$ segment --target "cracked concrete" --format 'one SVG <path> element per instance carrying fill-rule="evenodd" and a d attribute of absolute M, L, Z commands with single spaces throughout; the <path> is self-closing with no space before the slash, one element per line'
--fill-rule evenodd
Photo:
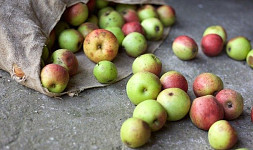
<path fill-rule="evenodd" d="M 101 88 L 96 88 L 83 91 L 78 97 L 73 97 L 63 96 L 61 100 L 48 97 L 25 87 L 12 80 L 9 74 L 0 69 L 0 149 L 6 150 L 9 149 L 13 150 L 46 149 L 52 150 L 65 149 L 100 149 L 107 150 L 130 149 L 121 143 L 119 133 L 121 125 L 127 118 L 131 117 L 135 106 L 131 104 L 127 97 L 125 87 L 129 77 L 121 81 L 109 86 Z M 191 61 L 182 61 L 176 58 L 171 49 L 171 43 L 177 36 L 185 34 L 193 38 L 200 45 L 202 34 L 206 27 L 217 24 L 223 26 L 227 31 L 228 35 L 228 39 L 241 35 L 253 40 L 252 20 L 253 8 L 252 10 L 253 2 L 250 0 L 240 1 L 234 0 L 226 1 L 222 0 L 218 1 L 198 0 L 187 1 L 181 0 L 176 1 L 166 0 L 168 4 L 172 5 L 175 9 L 177 14 L 177 22 L 173 27 L 168 37 L 161 46 L 155 53 L 161 60 L 163 64 L 163 73 L 169 70 L 176 70 L 180 72 L 185 76 L 189 83 L 189 94 L 192 101 L 195 97 L 192 91 L 192 84 L 195 77 L 202 72 L 211 72 L 220 76 L 224 83 L 225 88 L 230 88 L 236 90 L 242 94 L 245 103 L 242 115 L 234 121 L 230 121 L 237 131 L 239 140 L 234 148 L 246 147 L 253 150 L 253 125 L 250 121 L 250 109 L 253 105 L 253 98 L 252 94 L 253 88 L 253 70 L 243 61 L 236 61 L 231 59 L 223 52 L 220 56 L 211 58 L 204 55 L 200 48 L 197 58 Z M 174 122 L 167 122 L 165 126 L 159 131 L 152 134 L 150 141 L 140 149 L 211 149 L 207 137 L 207 132 L 196 128 L 191 122 L 188 115 L 184 119 Z"/>

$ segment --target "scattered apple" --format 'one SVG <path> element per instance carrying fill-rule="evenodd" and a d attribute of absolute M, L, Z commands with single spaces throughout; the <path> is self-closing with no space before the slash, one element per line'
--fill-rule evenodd
<path fill-rule="evenodd" d="M 157 101 L 166 109 L 167 113 L 167 120 L 172 121 L 177 121 L 181 119 L 187 115 L 191 106 L 191 103 L 190 98 L 186 92 L 178 88 L 169 88 L 160 92 L 158 96 L 157 97 Z"/>
<path fill-rule="evenodd" d="M 156 99 L 161 90 L 161 84 L 159 79 L 155 74 L 148 72 L 139 72 L 135 74 L 128 80 L 126 87 L 127 96 L 133 104 L 137 105 L 143 101 L 150 99 Z"/>
<path fill-rule="evenodd" d="M 176 18 L 176 14 L 174 8 L 168 5 L 161 5 L 163 6 L 159 6 L 157 9 L 157 13 L 159 17 L 159 18 L 165 27 L 172 26 L 175 22 Z"/>
<path fill-rule="evenodd" d="M 228 121 L 224 120 L 220 120 L 216 122 L 210 127 L 210 128 L 208 132 L 208 140 L 212 148 L 217 149 L 230 149 L 236 144 L 238 139 L 236 130 L 232 127 Z"/>
<path fill-rule="evenodd" d="M 107 7 L 109 3 L 107 0 L 96 0 L 96 1 L 95 5 L 97 9 L 101 9 Z"/>
<path fill-rule="evenodd" d="M 98 11 L 98 18 L 99 18 L 106 13 L 110 13 L 108 12 L 114 11 L 114 8 L 113 8 L 109 6 L 108 6 L 104 8 L 103 8 Z"/>
<path fill-rule="evenodd" d="M 86 22 L 90 22 L 95 24 L 98 25 L 98 17 L 95 15 L 90 15 L 86 21 Z"/>
<path fill-rule="evenodd" d="M 253 48 L 247 55 L 246 61 L 248 65 L 252 68 L 253 68 Z"/>
<path fill-rule="evenodd" d="M 203 34 L 203 37 L 209 34 L 218 34 L 223 40 L 223 45 L 225 45 L 227 39 L 227 35 L 226 31 L 222 26 L 218 25 L 212 25 L 214 26 L 210 26 L 206 28 Z"/>
<path fill-rule="evenodd" d="M 139 22 L 127 22 L 129 23 L 125 23 L 122 28 L 122 30 L 125 36 L 129 34 L 130 33 L 134 32 L 138 32 L 142 34 L 143 35 L 145 35 L 144 29 L 143 28 Z"/>
<path fill-rule="evenodd" d="M 148 124 L 151 129 L 151 131 L 157 131 L 163 127 L 166 122 L 167 118 L 167 113 L 166 111 L 160 103 L 155 100 L 146 100 L 138 104 L 134 110 L 133 115 L 134 118 L 138 118 L 144 121 Z"/>
<path fill-rule="evenodd" d="M 88 8 L 89 12 L 89 14 L 92 14 L 95 10 L 96 4 L 96 0 L 89 0 L 87 4 L 86 4 Z"/>
<path fill-rule="evenodd" d="M 125 9 L 125 10 L 121 12 L 121 14 L 123 17 L 126 23 L 127 22 L 139 22 L 140 21 L 138 15 L 136 11 L 132 9 Z"/>
<path fill-rule="evenodd" d="M 205 55 L 210 56 L 210 57 L 217 56 L 222 52 L 223 48 L 223 41 L 221 37 L 217 34 L 209 34 L 205 36 L 204 36 L 201 41 L 201 45 L 202 51 L 203 51 Z"/>
<path fill-rule="evenodd" d="M 164 29 L 163 25 L 159 19 L 155 18 L 150 18 L 143 20 L 141 23 L 142 26 L 144 30 L 146 38 L 149 40 L 151 40 L 155 41 L 159 40 L 163 37 L 163 33 Z"/>
<path fill-rule="evenodd" d="M 87 22 L 83 23 L 79 26 L 77 30 L 82 34 L 84 39 L 85 39 L 87 35 L 91 32 L 96 29 L 100 29 L 99 28 L 96 24 L 90 22 Z"/>
<path fill-rule="evenodd" d="M 122 16 L 117 11 L 113 10 L 111 11 L 107 11 L 103 14 L 101 16 L 99 19 L 99 27 L 104 29 L 108 27 L 117 27 L 121 28 L 123 26 L 124 22 L 124 20 Z"/>
<path fill-rule="evenodd" d="M 137 6 L 133 4 L 127 4 L 117 3 L 115 8 L 117 12 L 118 11 L 120 13 L 121 13 L 126 10 L 131 9 L 132 10 L 136 10 L 137 8 Z"/>
<path fill-rule="evenodd" d="M 139 16 L 140 21 L 142 21 L 149 18 L 158 18 L 158 15 L 156 11 L 155 7 L 149 4 L 145 4 L 147 5 L 144 5 L 137 10 L 138 18 Z"/>
<path fill-rule="evenodd" d="M 118 41 L 119 46 L 121 46 L 123 41 L 125 37 L 125 36 L 122 30 L 120 29 L 122 28 L 116 27 L 108 27 L 105 29 L 113 33 L 117 39 Z"/>
<path fill-rule="evenodd" d="M 179 59 L 184 60 L 190 60 L 194 58 L 195 58 L 198 53 L 198 46 L 196 42 L 191 38 L 190 37 L 185 35 L 180 35 L 182 36 L 179 36 L 173 41 L 172 45 L 172 49 L 174 53 Z"/>
<path fill-rule="evenodd" d="M 65 30 L 70 28 L 70 26 L 68 25 L 69 24 L 64 21 L 60 20 L 56 25 L 54 28 L 56 36 L 56 39 L 58 39 L 60 34 L 61 34 L 61 32 Z"/>

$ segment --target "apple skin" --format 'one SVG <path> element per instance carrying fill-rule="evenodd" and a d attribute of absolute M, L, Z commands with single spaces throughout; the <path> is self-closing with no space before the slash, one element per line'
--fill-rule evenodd
<path fill-rule="evenodd" d="M 139 18 L 141 22 L 146 19 L 151 18 L 158 18 L 158 15 L 155 8 L 153 8 L 155 7 L 149 4 L 145 4 L 147 5 L 144 5 L 137 10 L 137 13 Z"/>
<path fill-rule="evenodd" d="M 101 9 L 107 7 L 109 3 L 108 1 L 104 0 L 96 0 L 96 3 L 95 4 L 97 9 Z"/>
<path fill-rule="evenodd" d="M 135 74 L 128 80 L 126 87 L 127 95 L 130 100 L 133 104 L 137 105 L 143 101 L 150 99 L 156 99 L 161 90 L 161 84 L 159 79 L 155 74 L 148 72 L 139 72 Z"/>
<path fill-rule="evenodd" d="M 224 119 L 229 120 L 233 120 L 239 117 L 243 111 L 243 109 L 244 103 L 242 95 L 238 92 L 234 90 L 230 89 L 222 89 L 216 96 L 216 98 L 221 105 L 223 106 L 224 110 Z"/>
<path fill-rule="evenodd" d="M 159 17 L 159 18 L 165 27 L 171 26 L 175 23 L 176 19 L 176 15 L 175 11 L 173 7 L 169 5 L 163 5 L 157 8 L 157 13 Z"/>
<path fill-rule="evenodd" d="M 69 24 L 73 26 L 78 26 L 84 22 L 85 22 L 85 21 L 88 17 L 89 11 L 88 13 L 88 8 L 86 4 L 80 2 L 80 3 L 75 4 L 67 8 L 63 14 L 63 17 L 65 21 Z"/>
<path fill-rule="evenodd" d="M 148 124 L 151 129 L 152 132 L 157 131 L 163 127 L 166 122 L 167 118 L 167 113 L 166 111 L 160 103 L 155 100 L 146 100 L 138 104 L 134 110 L 133 114 L 133 118 L 138 118 L 144 121 Z"/>
<path fill-rule="evenodd" d="M 45 63 L 48 59 L 49 55 L 49 50 L 47 46 L 45 45 L 42 50 L 42 56 L 41 57 Z"/>
<path fill-rule="evenodd" d="M 60 20 L 56 25 L 54 28 L 56 36 L 56 39 L 58 39 L 58 38 L 62 31 L 63 31 L 70 28 L 70 26 L 68 25 L 69 24 L 64 21 Z"/>
<path fill-rule="evenodd" d="M 185 77 L 180 73 L 176 71 L 172 71 L 174 70 L 170 71 L 169 71 L 163 74 L 160 79 L 161 83 L 163 87 L 163 89 L 172 88 L 179 88 L 183 90 L 187 93 L 188 89 L 188 83 Z"/>
<path fill-rule="evenodd" d="M 67 29 L 63 31 L 62 31 L 60 35 L 59 34 L 58 43 L 60 48 L 63 49 L 67 49 L 73 52 L 74 53 L 78 51 L 79 51 L 82 46 L 84 39 L 81 33 L 78 31 L 74 29 Z"/>
<path fill-rule="evenodd" d="M 144 36 L 140 33 L 136 32 L 131 32 L 133 33 L 128 34 L 124 39 L 122 43 L 122 45 L 124 48 L 127 54 L 128 55 L 132 57 L 137 57 L 146 52 L 147 48 L 147 42 Z"/>
<path fill-rule="evenodd" d="M 162 38 L 163 34 L 164 28 L 160 20 L 156 18 L 150 18 L 146 19 L 141 22 L 141 26 L 143 27 L 145 34 L 145 38 L 146 36 L 147 40 L 156 41 L 160 40 Z"/>
<path fill-rule="evenodd" d="M 136 118 L 129 118 L 125 121 L 124 121 L 121 127 L 120 132 L 121 141 L 129 147 L 131 148 L 135 148 L 140 147 L 147 143 L 151 136 L 151 130 L 148 124 L 144 121 L 140 119 Z"/>
<path fill-rule="evenodd" d="M 96 15 L 92 14 L 93 15 L 90 15 L 86 21 L 86 22 L 90 22 L 96 24 L 98 27 L 98 17 Z"/>
<path fill-rule="evenodd" d="M 96 24 L 90 22 L 87 22 L 83 23 L 79 26 L 77 30 L 82 34 L 84 39 L 85 39 L 87 35 L 91 32 L 96 29 L 100 29 L 99 28 Z"/>
<path fill-rule="evenodd" d="M 136 11 L 132 9 L 125 9 L 125 10 L 121 12 L 121 14 L 123 17 L 126 23 L 127 22 L 139 22 L 140 21 Z"/>
<path fill-rule="evenodd" d="M 96 64 L 93 70 L 93 74 L 98 82 L 103 83 L 101 84 L 106 84 L 114 82 L 117 78 L 118 73 L 117 70 L 117 69 L 114 63 L 110 62 L 111 61 L 103 60 L 105 61 L 101 61 Z"/>
<path fill-rule="evenodd" d="M 182 36 L 178 36 L 173 42 L 172 45 L 172 49 L 174 53 L 179 59 L 184 60 L 189 60 L 193 59 L 197 56 L 198 52 L 198 46 L 194 39 L 191 38 L 191 37 L 184 35 L 180 35 Z"/>
<path fill-rule="evenodd" d="M 246 61 L 248 65 L 252 68 L 253 68 L 253 48 L 247 55 Z"/>
<path fill-rule="evenodd" d="M 104 29 L 96 29 L 86 36 L 85 41 L 84 39 L 83 49 L 86 56 L 92 61 L 96 63 L 100 62 L 98 61 L 106 60 L 111 61 L 116 57 L 118 53 L 119 45 L 117 39 L 112 32 L 109 31 Z"/>
<path fill-rule="evenodd" d="M 59 93 L 63 92 L 65 88 L 66 88 L 69 81 L 69 74 L 67 70 L 63 67 L 57 64 L 48 64 L 41 70 L 41 74 L 40 74 L 42 86 L 46 88 L 51 92 L 55 93 Z"/>
<path fill-rule="evenodd" d="M 205 96 L 199 97 L 193 100 L 190 111 L 190 117 L 193 124 L 199 128 L 203 130 L 208 130 L 213 123 L 224 118 L 224 111 L 222 105 L 220 104 L 219 103 L 215 97 L 211 95 L 207 95 Z"/>
<path fill-rule="evenodd" d="M 209 144 L 210 144 L 212 148 L 217 149 L 230 149 L 236 144 L 238 139 L 236 130 L 232 127 L 228 121 L 224 120 L 220 120 L 216 122 L 210 127 L 210 128 L 208 132 L 208 138 Z"/>
<path fill-rule="evenodd" d="M 195 79 L 193 83 L 193 90 L 196 97 L 208 95 L 214 95 L 214 97 L 217 93 L 223 89 L 223 82 L 220 77 L 212 73 L 200 73 Z"/>
<path fill-rule="evenodd" d="M 134 74 L 138 72 L 145 71 L 151 72 L 152 73 L 158 76 L 158 78 L 160 74 L 162 69 L 162 64 L 159 58 L 153 54 L 151 53 L 146 53 L 148 54 L 144 54 L 137 57 L 134 61 L 132 65 L 132 71 Z"/>
<path fill-rule="evenodd" d="M 121 28 L 123 26 L 124 22 L 124 20 L 122 16 L 117 11 L 113 10 L 114 11 L 107 11 L 99 17 L 99 27 L 104 29 L 108 27 L 117 27 Z"/>
<path fill-rule="evenodd" d="M 123 41 L 125 37 L 125 36 L 122 30 L 120 29 L 122 28 L 116 27 L 108 27 L 105 29 L 113 33 L 117 39 L 118 41 L 119 46 L 121 46 Z"/>
<path fill-rule="evenodd" d="M 74 53 L 66 49 L 59 49 L 55 51 L 52 54 L 52 58 L 51 58 L 53 63 L 56 64 L 58 64 L 62 66 L 68 70 L 70 76 L 72 76 L 76 74 L 77 74 L 78 70 L 78 65 L 79 67 L 78 61 L 75 55 L 76 54 L 72 54 Z"/>
<path fill-rule="evenodd" d="M 132 10 L 136 10 L 137 8 L 137 6 L 133 4 L 127 4 L 117 3 L 115 7 L 116 11 L 119 11 L 117 12 L 121 13 L 126 10 L 131 9 Z"/>
<path fill-rule="evenodd" d="M 189 111 L 191 106 L 191 102 L 190 98 L 186 92 L 178 88 L 170 88 L 162 90 L 157 97 L 157 101 L 166 109 L 167 113 L 167 120 L 170 121 L 177 121 L 183 118 L 187 115 Z"/>
<path fill-rule="evenodd" d="M 98 17 L 99 18 L 107 12 L 115 11 L 113 10 L 115 9 L 109 6 L 104 8 L 103 8 L 99 10 L 97 15 Z"/>
<path fill-rule="evenodd" d="M 122 28 L 122 30 L 125 36 L 133 32 L 138 32 L 142 34 L 143 35 L 145 35 L 144 29 L 143 28 L 139 22 L 127 22 L 129 23 L 125 23 Z"/>
<path fill-rule="evenodd" d="M 94 12 L 96 5 L 96 0 L 89 0 L 87 4 L 86 4 L 88 8 L 89 12 L 89 14 L 92 14 Z"/>
<path fill-rule="evenodd" d="M 214 26 L 210 26 L 206 28 L 203 34 L 203 37 L 209 34 L 218 34 L 223 40 L 223 45 L 225 45 L 227 40 L 227 34 L 225 28 L 219 25 L 212 25 Z"/>
<path fill-rule="evenodd" d="M 249 40 L 245 37 L 241 36 L 236 36 L 238 37 L 235 37 L 229 40 L 226 46 L 226 51 L 228 56 L 233 59 L 236 60 L 240 60 L 238 61 L 242 60 L 241 61 L 246 59 L 247 55 L 250 51 L 251 49 L 251 45 Z"/>
<path fill-rule="evenodd" d="M 221 37 L 219 35 L 215 34 L 209 34 L 205 36 L 204 36 L 201 41 L 201 45 L 202 51 L 203 51 L 205 55 L 210 56 L 210 57 L 217 56 L 222 52 L 223 48 L 223 41 Z"/>

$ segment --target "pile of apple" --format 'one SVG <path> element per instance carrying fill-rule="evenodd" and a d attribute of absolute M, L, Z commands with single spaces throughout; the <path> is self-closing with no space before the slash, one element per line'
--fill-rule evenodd
<path fill-rule="evenodd" d="M 149 140 L 151 133 L 162 128 L 167 121 L 177 121 L 185 117 L 189 113 L 192 123 L 200 129 L 208 131 L 208 139 L 211 146 L 216 149 L 228 149 L 233 147 L 237 141 L 237 133 L 227 120 L 233 120 L 239 117 L 243 111 L 243 98 L 239 92 L 231 89 L 224 89 L 223 81 L 216 75 L 212 73 L 201 73 L 195 78 L 192 87 L 196 98 L 191 102 L 188 92 L 188 83 L 185 77 L 180 73 L 176 71 L 169 71 L 160 76 L 162 68 L 162 64 L 158 57 L 153 54 L 148 53 L 140 56 L 135 59 L 132 65 L 132 70 L 133 74 L 127 83 L 126 88 L 127 95 L 129 99 L 133 104 L 137 105 L 133 113 L 133 117 L 126 120 L 122 125 L 120 133 L 122 142 L 128 146 L 134 148 L 142 146 Z"/>
<path fill-rule="evenodd" d="M 59 93 L 63 92 L 67 85 L 70 77 L 76 74 L 78 70 L 78 63 L 75 57 L 75 53 L 79 52 L 82 49 L 87 58 L 96 64 L 94 68 L 93 73 L 98 82 L 105 84 L 114 82 L 117 78 L 117 69 L 115 65 L 112 61 L 116 58 L 120 48 L 124 50 L 126 54 L 132 57 L 137 57 L 147 52 L 147 41 L 157 41 L 162 39 L 164 28 L 173 25 L 176 19 L 174 9 L 168 5 L 161 5 L 157 6 L 149 4 L 141 5 L 136 5 L 115 3 L 104 0 L 89 0 L 87 4 L 81 3 L 77 3 L 67 8 L 64 12 L 60 21 L 56 25 L 50 34 L 43 51 L 41 62 L 42 71 L 41 72 L 41 82 L 43 87 L 47 88 L 50 92 Z"/>
<path fill-rule="evenodd" d="M 206 56 L 213 57 L 218 56 L 222 51 L 224 47 L 226 48 L 226 52 L 229 57 L 235 60 L 242 61 L 246 60 L 247 64 L 252 68 L 253 68 L 253 50 L 251 50 L 251 45 L 250 40 L 243 36 L 238 36 L 231 39 L 227 42 L 227 33 L 225 29 L 221 26 L 219 25 L 215 25 L 213 26 L 209 26 L 209 27 L 205 29 L 201 42 L 201 48 L 203 52 Z M 184 35 L 180 35 L 182 36 L 179 36 L 174 40 L 172 45 L 172 49 L 174 53 L 179 59 L 184 60 L 190 60 L 194 58 L 195 58 L 198 52 L 198 47 L 195 41 L 191 37 Z"/>

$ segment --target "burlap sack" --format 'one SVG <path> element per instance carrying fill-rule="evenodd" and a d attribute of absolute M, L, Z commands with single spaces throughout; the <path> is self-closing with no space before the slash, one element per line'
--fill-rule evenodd
<path fill-rule="evenodd" d="M 97 82 L 92 73 L 93 68 L 95 64 L 86 57 L 82 50 L 76 54 L 79 62 L 79 69 L 78 74 L 72 77 L 65 91 L 65 92 L 57 94 L 49 92 L 48 90 L 42 87 L 40 79 L 40 60 L 42 52 L 42 49 L 51 31 L 60 19 L 66 8 L 78 2 L 83 2 L 87 4 L 88 0 L 1 0 L 0 5 L 0 68 L 10 73 L 11 76 L 19 83 L 42 93 L 52 97 L 59 96 L 65 94 L 73 95 L 77 94 L 85 89 L 96 87 L 107 86 Z M 113 62 L 116 64 L 118 71 L 118 81 L 130 75 L 131 73 L 131 65 L 134 59 L 128 56 L 122 51 Z M 142 4 L 147 3 L 156 4 L 165 4 L 163 0 L 109 0 L 117 3 Z M 148 42 L 148 52 L 153 52 L 157 49 L 169 32 L 170 28 L 165 28 L 164 35 L 162 40 L 155 42 Z M 24 76 L 21 78 L 17 77 L 14 72 L 14 68 L 19 68 L 24 72 Z"/>

